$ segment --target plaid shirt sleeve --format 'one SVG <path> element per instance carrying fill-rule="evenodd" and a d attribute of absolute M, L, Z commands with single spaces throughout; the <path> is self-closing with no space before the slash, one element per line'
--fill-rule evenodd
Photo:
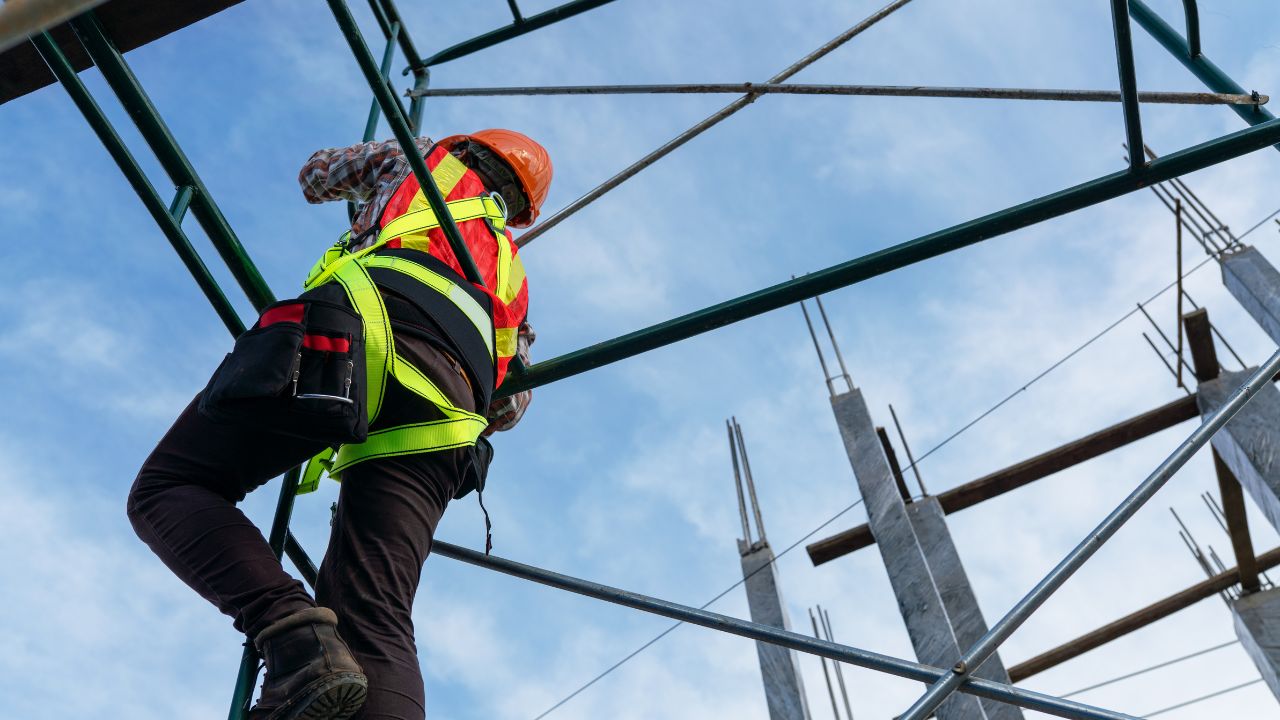
<path fill-rule="evenodd" d="M 483 434 L 486 438 L 496 432 L 511 430 L 519 422 L 532 399 L 532 390 L 525 390 L 510 396 L 494 400 L 491 404 L 487 416 L 490 422 Z M 519 327 L 517 339 L 517 354 L 526 367 L 531 364 L 530 347 L 536 339 L 536 334 L 528 322 L 524 322 Z"/>
<path fill-rule="evenodd" d="M 405 164 L 399 144 L 393 140 L 362 143 L 343 148 L 334 148 L 317 151 L 309 158 L 300 171 L 298 180 L 305 198 L 309 203 L 317 204 L 335 200 L 368 202 L 380 187 L 396 179 Z M 420 152 L 425 152 L 432 144 L 429 138 L 418 138 L 417 143 Z"/>

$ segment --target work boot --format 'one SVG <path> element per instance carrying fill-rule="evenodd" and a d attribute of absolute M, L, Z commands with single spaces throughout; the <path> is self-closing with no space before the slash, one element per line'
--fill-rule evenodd
<path fill-rule="evenodd" d="M 337 618 L 331 609 L 318 607 L 298 611 L 264 629 L 255 640 L 256 646 L 265 659 L 266 673 L 259 701 L 249 713 L 249 720 L 345 720 L 357 712 L 366 699 L 367 679 L 345 642 L 336 633 Z"/>

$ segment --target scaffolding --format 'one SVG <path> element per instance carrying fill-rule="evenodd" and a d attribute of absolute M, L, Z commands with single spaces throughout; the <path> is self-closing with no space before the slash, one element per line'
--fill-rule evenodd
<path fill-rule="evenodd" d="M 382 115 L 402 146 L 412 146 L 426 97 L 471 94 L 534 94 L 596 92 L 734 92 L 741 97 L 648 154 L 523 234 L 517 243 L 527 243 L 685 143 L 768 93 L 866 94 L 1120 102 L 1128 148 L 1144 148 L 1140 102 L 1196 102 L 1226 104 L 1251 127 L 1157 157 L 1131 151 L 1125 169 L 536 364 L 514 368 L 499 396 L 549 384 L 1038 223 L 1259 150 L 1280 144 L 1280 123 L 1262 105 L 1266 98 L 1241 88 L 1201 52 L 1196 0 L 1185 0 L 1186 39 L 1140 0 L 1109 0 L 1120 89 L 1087 92 L 978 88 L 891 88 L 880 86 L 811 86 L 787 84 L 786 80 L 911 2 L 895 0 L 761 84 L 430 90 L 428 69 L 605 5 L 613 0 L 576 0 L 525 18 L 515 0 L 508 0 L 513 22 L 422 58 L 392 0 L 368 0 L 385 44 L 380 63 L 370 50 L 345 0 L 326 1 L 373 95 L 365 139 L 370 139 Z M 66 90 L 233 337 L 246 327 L 182 228 L 187 214 L 193 215 L 256 310 L 276 299 L 121 53 L 218 11 L 235 2 L 173 4 L 155 28 L 133 29 L 128 16 L 144 4 L 138 0 L 115 0 L 94 11 L 94 0 L 22 1 L 0 5 L 0 45 L 26 75 L 2 101 L 42 85 L 44 67 Z M 949 668 L 939 668 L 659 599 L 437 541 L 434 554 L 585 596 L 924 683 L 929 687 L 900 717 L 904 720 L 923 720 L 956 691 L 1068 718 L 1132 720 L 1130 715 L 975 677 L 972 673 L 1180 469 L 1229 420 L 1280 371 L 1280 349 L 1255 371 L 1089 534 Z M 167 202 L 158 192 L 76 73 L 90 63 L 97 67 L 178 190 Z M 1131 32 L 1134 21 L 1207 86 L 1209 93 L 1144 94 L 1137 90 Z M 284 475 L 268 540 L 277 557 L 286 555 L 313 586 L 317 568 L 288 528 L 300 474 L 296 467 Z M 482 280 L 421 156 L 405 154 L 469 281 Z M 229 719 L 243 718 L 255 684 L 258 656 L 249 644 L 237 675 Z M 414 76 L 407 109 L 395 94 L 390 71 L 397 49 L 407 62 L 404 74 Z M 25 63 L 32 47 L 43 61 L 38 73 Z M 1160 416 L 1163 423 L 1187 409 L 1181 406 Z"/>

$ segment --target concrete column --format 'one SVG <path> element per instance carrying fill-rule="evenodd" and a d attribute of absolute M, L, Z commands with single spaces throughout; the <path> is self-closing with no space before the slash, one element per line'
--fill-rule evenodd
<path fill-rule="evenodd" d="M 1280 345 L 1280 272 L 1253 246 L 1244 247 L 1223 255 L 1222 266 L 1223 282 L 1229 291 L 1273 340 Z"/>
<path fill-rule="evenodd" d="M 1246 651 L 1252 658 L 1269 688 L 1280 700 L 1280 589 L 1273 589 L 1243 596 L 1232 603 L 1232 611 L 1237 635 Z"/>
<path fill-rule="evenodd" d="M 1280 530 L 1280 391 L 1272 384 L 1268 384 L 1234 417 L 1211 440 L 1213 446 L 1274 527 Z M 1219 377 L 1198 384 L 1197 401 L 1202 416 L 1225 404 L 1232 391 L 1239 387 L 1253 370 L 1235 372 L 1223 371 Z"/>
<path fill-rule="evenodd" d="M 1274 527 L 1280 529 L 1280 392 L 1269 382 L 1247 405 L 1212 438 L 1213 447 Z M 1237 635 L 1273 693 L 1280 699 L 1280 588 L 1245 595 L 1230 604 Z M 1218 378 L 1201 382 L 1198 387 L 1197 401 L 1203 416 L 1221 406 L 1250 373 L 1251 369 L 1238 372 L 1222 372 Z"/>
<path fill-rule="evenodd" d="M 768 542 L 742 431 L 735 418 L 726 422 L 743 536 L 738 542 L 745 587 L 752 621 L 785 630 L 791 630 L 774 555 Z M 771 720 L 810 720 L 809 711 L 796 651 L 766 643 L 756 642 L 768 710 Z M 755 521 L 754 534 L 752 528 L 752 517 Z"/>
<path fill-rule="evenodd" d="M 908 504 L 899 492 L 862 395 L 857 389 L 832 397 L 833 410 L 869 516 L 869 524 L 883 560 L 918 661 L 948 669 L 988 630 L 935 498 Z M 1019 707 L 955 693 L 938 709 L 939 720 L 1021 720 L 1023 716 Z M 974 674 L 987 679 L 1009 683 L 1008 675 L 998 657 L 994 655 Z"/>
<path fill-rule="evenodd" d="M 757 650 L 769 713 L 771 720 L 809 720 L 810 716 L 796 651 L 771 644 L 756 642 Z M 791 631 L 779 580 L 777 567 L 773 564 L 774 554 L 767 542 L 757 542 L 753 546 L 739 540 L 742 570 L 746 579 L 745 586 L 752 621 Z"/>

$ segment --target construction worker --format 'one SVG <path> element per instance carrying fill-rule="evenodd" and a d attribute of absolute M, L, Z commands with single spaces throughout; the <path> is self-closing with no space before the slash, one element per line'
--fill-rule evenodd
<path fill-rule="evenodd" d="M 484 437 L 517 423 L 531 399 L 528 391 L 492 402 L 514 356 L 526 361 L 534 335 L 527 322 L 527 282 L 507 226 L 531 226 L 548 191 L 553 169 L 545 149 L 519 132 L 494 129 L 432 141 L 417 142 L 482 277 L 484 286 L 469 283 L 397 142 L 378 142 L 316 152 L 298 176 L 308 203 L 347 200 L 359 203 L 350 232 L 313 267 L 302 296 L 267 308 L 148 457 L 130 492 L 127 511 L 137 533 L 178 577 L 232 618 L 265 658 L 266 674 L 252 720 L 424 719 L 424 691 L 410 612 L 435 529 L 449 500 L 483 486 L 491 449 Z M 321 565 L 314 599 L 282 567 L 263 535 L 235 505 L 257 486 L 310 458 L 302 485 L 313 487 L 323 469 L 342 482 L 329 545 Z"/>

